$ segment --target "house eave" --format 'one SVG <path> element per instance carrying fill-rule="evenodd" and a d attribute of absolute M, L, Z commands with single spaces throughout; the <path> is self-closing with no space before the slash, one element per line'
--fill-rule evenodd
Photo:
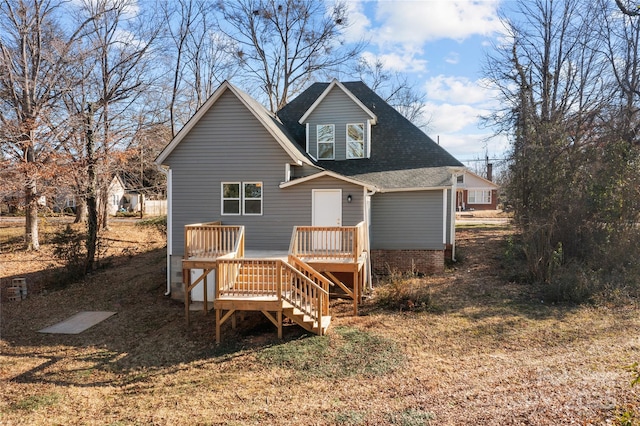
<path fill-rule="evenodd" d="M 326 170 L 321 171 L 321 172 L 288 181 L 289 182 L 283 182 L 278 186 L 281 188 L 286 188 L 317 179 L 326 176 L 341 180 L 355 185 L 361 186 L 371 191 L 378 191 L 378 188 L 369 184 Z"/>
<path fill-rule="evenodd" d="M 417 187 L 395 188 L 382 188 L 377 191 L 383 193 L 404 192 L 408 192 L 427 191 L 438 190 L 451 189 L 453 186 L 435 186 L 431 187 Z"/>
<path fill-rule="evenodd" d="M 293 147 L 293 142 L 290 141 L 284 133 L 274 130 L 274 125 L 265 121 L 263 114 L 256 110 L 255 106 L 245 98 L 243 93 L 228 81 L 224 81 L 220 86 L 201 107 L 156 158 L 154 162 L 158 165 L 166 165 L 165 162 L 168 157 L 184 138 L 195 126 L 222 95 L 226 90 L 230 90 L 264 127 L 280 145 L 287 154 L 296 164 L 300 165 L 304 164 L 313 165 L 312 161 L 303 155 Z"/>

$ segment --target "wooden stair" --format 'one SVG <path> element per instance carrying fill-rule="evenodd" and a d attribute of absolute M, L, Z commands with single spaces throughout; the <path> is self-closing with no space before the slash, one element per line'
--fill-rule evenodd
<path fill-rule="evenodd" d="M 288 302 L 284 300 L 282 301 L 283 309 L 283 314 L 292 321 L 308 331 L 321 336 L 325 334 L 329 327 L 331 320 L 331 316 L 326 315 L 321 317 L 320 324 L 315 320 L 298 309 Z"/>
<path fill-rule="evenodd" d="M 236 258 L 232 259 L 218 259 L 217 264 L 216 294 L 214 305 L 216 312 L 216 342 L 220 342 L 220 326 L 230 317 L 235 328 L 234 311 L 260 311 L 278 328 L 278 337 L 282 338 L 283 316 L 310 332 L 323 336 L 330 324 L 331 318 L 328 314 L 329 294 L 326 289 L 330 286 L 328 280 L 308 266 L 301 264 L 299 260 L 291 258 L 295 266 L 285 260 L 275 259 L 250 259 Z"/>

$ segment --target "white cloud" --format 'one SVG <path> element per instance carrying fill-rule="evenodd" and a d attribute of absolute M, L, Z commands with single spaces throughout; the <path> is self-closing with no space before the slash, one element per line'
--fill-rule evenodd
<path fill-rule="evenodd" d="M 422 45 L 426 42 L 446 38 L 462 40 L 473 35 L 488 35 L 502 28 L 497 12 L 499 0 L 443 0 L 415 1 L 405 0 L 401 1 L 377 1 L 376 18 L 377 23 L 376 36 L 372 41 L 418 45 Z"/>
<path fill-rule="evenodd" d="M 344 30 L 344 34 L 346 41 L 356 43 L 368 37 L 368 33 L 371 22 L 364 12 L 363 3 L 359 1 L 352 0 L 347 3 L 347 15 L 348 19 L 346 28 Z"/>
<path fill-rule="evenodd" d="M 445 62 L 449 64 L 456 64 L 459 62 L 460 58 L 460 57 L 459 53 L 455 52 L 449 52 L 449 53 L 444 59 Z"/>
<path fill-rule="evenodd" d="M 439 101 L 459 104 L 463 103 L 472 104 L 481 104 L 485 105 L 494 103 L 496 97 L 494 91 L 487 88 L 483 80 L 479 80 L 473 81 L 465 77 L 439 75 L 429 79 L 425 82 L 425 89 L 427 94 L 427 98 L 431 101 Z"/>
<path fill-rule="evenodd" d="M 470 105 L 455 105 L 447 103 L 437 104 L 428 101 L 425 105 L 425 111 L 426 115 L 431 117 L 429 125 L 430 133 L 437 134 L 442 134 L 458 132 L 468 126 L 476 124 L 479 120 L 479 116 L 487 113 L 487 110 L 476 108 Z"/>
<path fill-rule="evenodd" d="M 493 136 L 489 133 L 455 133 L 453 134 L 440 134 L 440 145 L 460 161 L 464 163 L 468 166 L 472 166 L 476 163 L 471 161 L 477 159 L 484 159 L 486 155 L 494 159 L 505 159 L 509 148 L 508 139 L 504 136 Z"/>
<path fill-rule="evenodd" d="M 427 65 L 428 61 L 421 56 L 411 54 L 406 52 L 400 53 L 391 53 L 376 55 L 366 51 L 362 56 L 370 63 L 375 63 L 376 59 L 380 61 L 386 70 L 397 71 L 406 73 L 413 72 L 423 72 L 427 70 Z"/>

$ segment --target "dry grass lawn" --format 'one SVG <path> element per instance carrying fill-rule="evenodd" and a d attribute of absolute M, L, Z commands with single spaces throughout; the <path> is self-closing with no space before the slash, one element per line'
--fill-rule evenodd
<path fill-rule="evenodd" d="M 351 316 L 349 302 L 336 300 L 332 304 L 333 321 L 328 337 L 306 335 L 294 327 L 287 327 L 284 341 L 277 341 L 274 327 L 260 316 L 249 315 L 234 332 L 225 324 L 222 346 L 214 345 L 214 316 L 194 312 L 190 329 L 185 324 L 182 304 L 165 297 L 165 252 L 162 240 L 155 231 L 114 222 L 108 235 L 112 242 L 113 266 L 65 289 L 34 294 L 20 303 L 2 302 L 0 330 L 0 424 L 157 425 L 197 424 L 210 425 L 274 424 L 279 425 L 447 425 L 474 424 L 491 425 L 624 424 L 637 424 L 640 411 L 639 388 L 629 386 L 633 376 L 627 367 L 640 359 L 640 311 L 638 306 L 555 306 L 544 302 L 535 288 L 506 280 L 514 272 L 503 269 L 504 238 L 512 232 L 507 227 L 474 227 L 458 231 L 460 264 L 439 276 L 420 279 L 419 284 L 430 288 L 432 307 L 424 312 L 383 311 L 368 298 L 359 317 Z M 0 228 L 2 280 L 25 273 L 33 280 L 39 279 L 38 270 L 57 266 L 47 245 L 37 254 L 16 250 L 10 238 L 16 225 L 1 223 Z M 36 331 L 84 310 L 118 311 L 116 315 L 79 335 L 43 335 Z"/>

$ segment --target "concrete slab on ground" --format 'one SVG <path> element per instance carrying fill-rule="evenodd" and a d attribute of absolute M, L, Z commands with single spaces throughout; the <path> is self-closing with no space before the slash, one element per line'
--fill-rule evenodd
<path fill-rule="evenodd" d="M 102 311 L 84 311 L 78 313 L 67 319 L 61 322 L 40 330 L 38 331 L 41 333 L 58 334 L 78 334 L 99 323 L 116 314 L 116 312 Z"/>

